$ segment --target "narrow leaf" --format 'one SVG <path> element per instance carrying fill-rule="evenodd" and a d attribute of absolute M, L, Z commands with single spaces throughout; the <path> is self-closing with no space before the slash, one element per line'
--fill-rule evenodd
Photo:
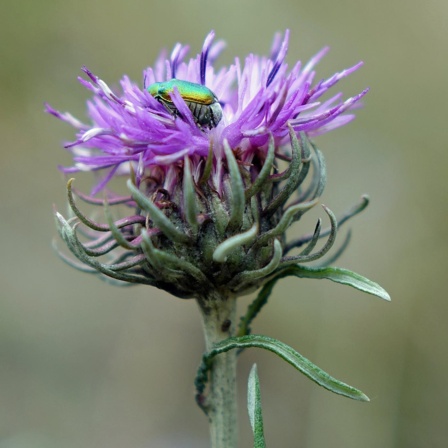
<path fill-rule="evenodd" d="M 307 267 L 300 265 L 295 265 L 279 272 L 279 276 L 274 278 L 278 279 L 287 276 L 296 276 L 301 278 L 326 279 L 342 284 L 347 285 L 359 290 L 378 297 L 387 301 L 390 301 L 390 296 L 381 286 L 361 275 L 346 269 L 334 267 Z"/>
<path fill-rule="evenodd" d="M 213 358 L 218 355 L 233 349 L 241 350 L 247 348 L 259 348 L 267 350 L 277 355 L 302 373 L 317 384 L 332 392 L 355 400 L 364 401 L 370 401 L 368 397 L 361 391 L 334 378 L 297 352 L 291 347 L 273 338 L 262 335 L 248 335 L 246 336 L 229 338 L 215 345 L 211 351 L 203 355 L 203 359 L 198 371 L 195 383 L 197 387 L 197 396 L 202 396 L 208 375 L 213 363 Z"/>
<path fill-rule="evenodd" d="M 279 270 L 276 275 L 267 282 L 260 291 L 255 299 L 249 306 L 246 313 L 241 319 L 237 336 L 243 336 L 251 333 L 250 325 L 262 308 L 267 302 L 277 281 L 284 277 L 293 276 L 302 278 L 323 279 L 328 279 L 335 282 L 351 286 L 359 290 L 376 296 L 385 300 L 390 301 L 390 296 L 380 285 L 358 274 L 343 268 L 329 267 L 307 267 L 300 265 L 295 265 Z"/>
<path fill-rule="evenodd" d="M 261 402 L 261 398 L 260 387 L 256 364 L 254 364 L 250 372 L 248 382 L 248 412 L 251 425 L 254 436 L 254 448 L 265 448 L 266 446 L 264 436 L 263 422 Z"/>

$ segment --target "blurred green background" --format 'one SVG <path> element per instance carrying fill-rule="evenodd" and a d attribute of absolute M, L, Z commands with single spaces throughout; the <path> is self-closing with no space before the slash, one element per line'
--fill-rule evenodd
<path fill-rule="evenodd" d="M 119 290 L 66 266 L 53 253 L 50 243 L 56 232 L 52 216 L 52 203 L 65 211 L 65 182 L 55 165 L 70 163 L 60 144 L 74 137 L 70 127 L 43 113 L 43 102 L 83 119 L 88 92 L 75 80 L 84 64 L 112 85 L 125 73 L 140 82 L 142 69 L 153 63 L 161 48 L 171 48 L 178 41 L 190 43 L 195 54 L 210 28 L 229 44 L 220 62 L 225 64 L 250 52 L 267 54 L 275 31 L 292 29 L 288 61 L 306 60 L 327 43 L 333 49 L 318 68 L 318 79 L 364 59 L 366 65 L 339 86 L 349 96 L 370 85 L 371 89 L 354 123 L 315 140 L 327 157 L 329 180 L 323 201 L 338 213 L 369 192 L 372 205 L 349 225 L 355 231 L 350 248 L 338 264 L 356 270 L 384 286 L 392 294 L 392 304 L 329 282 L 289 279 L 279 285 L 254 330 L 281 339 L 338 378 L 362 389 L 372 400 L 370 404 L 356 403 L 323 390 L 270 354 L 255 350 L 244 354 L 239 368 L 241 447 L 253 446 L 245 409 L 245 384 L 251 364 L 256 361 L 259 367 L 268 447 L 412 448 L 448 446 L 447 328 L 448 304 L 446 295 L 447 213 L 447 93 L 448 61 L 446 57 L 448 2 L 440 0 L 417 1 L 279 0 L 274 1 L 80 0 L 74 2 L 2 0 L 0 33 L 1 241 L 0 368 L 0 448 L 208 447 L 208 422 L 194 403 L 192 382 L 203 347 L 199 316 L 194 301 L 180 301 L 147 286 Z M 297 236 L 314 226 L 310 221 L 293 228 Z"/>

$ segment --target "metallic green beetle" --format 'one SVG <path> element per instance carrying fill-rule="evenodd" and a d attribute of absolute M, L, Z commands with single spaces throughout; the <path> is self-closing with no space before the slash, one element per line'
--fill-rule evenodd
<path fill-rule="evenodd" d="M 182 97 L 192 113 L 198 126 L 211 128 L 216 127 L 222 118 L 222 108 L 217 98 L 213 92 L 205 86 L 198 84 L 173 78 L 165 82 L 156 82 L 147 87 L 147 91 L 157 100 L 164 105 L 167 110 L 175 116 L 179 115 L 179 112 L 171 99 L 171 94 L 175 86 Z"/>

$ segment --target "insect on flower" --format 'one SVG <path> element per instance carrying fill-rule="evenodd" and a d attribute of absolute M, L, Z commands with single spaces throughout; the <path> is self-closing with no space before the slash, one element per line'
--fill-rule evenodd
<path fill-rule="evenodd" d="M 195 120 L 198 126 L 211 128 L 216 127 L 222 118 L 222 109 L 215 94 L 208 88 L 203 85 L 176 79 L 172 79 L 165 82 L 156 82 L 147 87 L 147 91 L 157 100 L 164 105 L 167 110 L 175 116 L 179 115 L 179 112 L 171 98 L 174 88 L 176 88 L 192 113 Z"/>

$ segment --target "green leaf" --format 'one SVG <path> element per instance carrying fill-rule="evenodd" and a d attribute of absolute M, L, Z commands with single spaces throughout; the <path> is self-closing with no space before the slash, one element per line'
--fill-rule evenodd
<path fill-rule="evenodd" d="M 334 393 L 356 400 L 363 401 L 370 401 L 368 397 L 359 390 L 340 381 L 334 378 L 297 352 L 291 347 L 273 338 L 262 335 L 245 335 L 247 336 L 229 338 L 215 345 L 211 351 L 203 355 L 202 363 L 199 368 L 195 382 L 197 389 L 197 398 L 202 398 L 202 394 L 205 388 L 209 372 L 212 366 L 213 358 L 218 355 L 233 349 L 241 350 L 247 348 L 261 348 L 273 352 L 313 381 L 319 385 Z"/>
<path fill-rule="evenodd" d="M 328 279 L 335 282 L 351 286 L 361 291 L 374 295 L 387 301 L 390 301 L 390 296 L 380 285 L 358 274 L 346 269 L 333 267 L 307 267 L 300 265 L 295 265 L 279 270 L 262 288 L 255 299 L 249 306 L 246 313 L 241 319 L 237 336 L 243 336 L 249 334 L 251 331 L 250 325 L 263 307 L 267 302 L 277 281 L 288 276 L 294 276 L 302 278 L 321 279 Z"/>
<path fill-rule="evenodd" d="M 346 269 L 334 267 L 307 267 L 300 265 L 289 267 L 279 272 L 278 276 L 275 277 L 275 280 L 288 276 L 296 276 L 301 278 L 322 279 L 328 279 L 337 283 L 347 285 L 359 290 L 378 297 L 387 301 L 390 301 L 390 296 L 381 286 L 361 275 Z"/>
<path fill-rule="evenodd" d="M 266 446 L 264 437 L 262 412 L 261 401 L 260 387 L 256 364 L 254 364 L 250 372 L 248 382 L 248 400 L 247 405 L 250 422 L 254 436 L 254 448 L 265 448 Z"/>

